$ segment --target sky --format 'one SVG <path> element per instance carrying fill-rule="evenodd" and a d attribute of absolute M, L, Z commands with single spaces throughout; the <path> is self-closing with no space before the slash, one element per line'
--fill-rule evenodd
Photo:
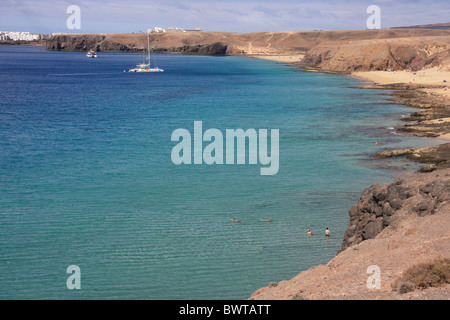
<path fill-rule="evenodd" d="M 145 31 L 150 28 L 161 27 L 200 28 L 205 31 L 242 32 L 307 30 L 355 30 L 367 28 L 366 22 L 371 15 L 366 9 L 371 5 L 378 5 L 381 12 L 380 16 L 381 28 L 450 22 L 450 0 L 324 0 L 193 0 L 187 1 L 151 0 L 30 0 L 2 0 L 0 4 L 0 31 L 24 31 L 50 34 L 55 32 L 70 33 L 127 33 Z M 66 22 L 74 12 L 67 13 L 67 8 L 73 4 L 80 8 L 79 29 L 69 29 Z"/>

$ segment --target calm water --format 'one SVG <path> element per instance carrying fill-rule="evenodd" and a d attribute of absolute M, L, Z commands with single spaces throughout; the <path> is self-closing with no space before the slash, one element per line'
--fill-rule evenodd
<path fill-rule="evenodd" d="M 167 71 L 161 74 L 139 74 L 122 72 L 142 61 L 139 54 L 100 53 L 98 59 L 87 59 L 82 52 L 44 52 L 41 48 L 0 46 L 0 299 L 246 299 L 255 290 L 270 283 L 291 278 L 301 271 L 330 260 L 339 249 L 348 220 L 348 209 L 355 204 L 363 189 L 374 183 L 386 183 L 403 168 L 415 168 L 411 163 L 372 162 L 367 156 L 380 148 L 420 147 L 435 144 L 433 140 L 402 137 L 391 129 L 411 109 L 386 103 L 386 92 L 348 88 L 361 82 L 348 77 L 303 72 L 274 62 L 234 57 L 155 55 L 158 65 Z M 178 128 L 186 128 L 193 134 L 193 123 L 203 121 L 203 129 L 280 129 L 280 169 L 276 176 L 260 176 L 260 165 L 174 165 L 171 160 L 171 133 Z M 69 290 L 66 286 L 68 265 L 78 265 L 81 270 L 81 290 Z M 333 232 L 328 240 L 323 236 L 326 226 Z M 313 237 L 306 237 L 306 229 L 313 229 Z M 245 223 L 231 223 L 232 217 Z M 273 218 L 270 224 L 259 220 Z M 384 143 L 377 147 L 375 141 Z"/>

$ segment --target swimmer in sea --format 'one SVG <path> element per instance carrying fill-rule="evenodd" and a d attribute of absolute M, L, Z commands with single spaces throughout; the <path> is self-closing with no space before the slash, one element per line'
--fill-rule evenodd
<path fill-rule="evenodd" d="M 266 222 L 270 222 L 271 220 L 271 218 L 270 218 L 266 220 L 261 220 L 259 221 Z"/>
<path fill-rule="evenodd" d="M 307 235 L 310 236 L 312 235 L 312 233 L 310 229 L 308 229 Z"/>
<path fill-rule="evenodd" d="M 330 231 L 327 226 L 325 233 L 327 237 L 330 236 Z"/>
<path fill-rule="evenodd" d="M 230 220 L 237 223 L 242 223 L 242 221 L 239 221 L 234 218 L 233 218 L 231 219 Z"/>

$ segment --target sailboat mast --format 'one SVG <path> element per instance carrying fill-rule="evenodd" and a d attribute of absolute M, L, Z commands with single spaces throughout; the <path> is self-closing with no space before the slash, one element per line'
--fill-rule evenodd
<path fill-rule="evenodd" d="M 149 32 L 147 33 L 148 45 L 148 63 L 150 67 L 150 45 L 149 36 Z"/>

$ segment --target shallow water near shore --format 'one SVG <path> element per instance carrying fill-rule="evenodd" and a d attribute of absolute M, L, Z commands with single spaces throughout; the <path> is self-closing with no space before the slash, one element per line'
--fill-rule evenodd
<path fill-rule="evenodd" d="M 167 72 L 159 74 L 140 74 L 124 72 L 143 60 L 140 54 L 100 53 L 98 59 L 87 59 L 83 52 L 48 52 L 35 47 L 0 46 L 0 78 L 3 87 L 0 96 L 0 299 L 247 299 L 254 290 L 271 283 L 291 278 L 301 271 L 329 261 L 339 249 L 348 220 L 348 209 L 356 203 L 363 189 L 374 183 L 386 183 L 405 168 L 410 169 L 414 164 L 397 162 L 384 166 L 367 157 L 383 148 L 423 147 L 437 144 L 437 140 L 404 136 L 394 133 L 400 117 L 413 109 L 387 103 L 385 91 L 348 88 L 362 82 L 349 77 L 306 72 L 271 61 L 233 57 L 154 55 L 157 64 Z M 193 133 L 194 121 L 202 121 L 204 129 L 280 129 L 280 168 L 275 176 L 260 176 L 261 165 L 173 165 L 171 133 L 182 127 Z M 81 290 L 69 290 L 66 285 L 69 265 L 78 265 L 81 271 Z M 325 238 L 325 227 L 331 228 L 331 237 Z M 314 231 L 311 237 L 306 236 L 307 229 Z M 231 217 L 244 223 L 232 223 Z"/>

